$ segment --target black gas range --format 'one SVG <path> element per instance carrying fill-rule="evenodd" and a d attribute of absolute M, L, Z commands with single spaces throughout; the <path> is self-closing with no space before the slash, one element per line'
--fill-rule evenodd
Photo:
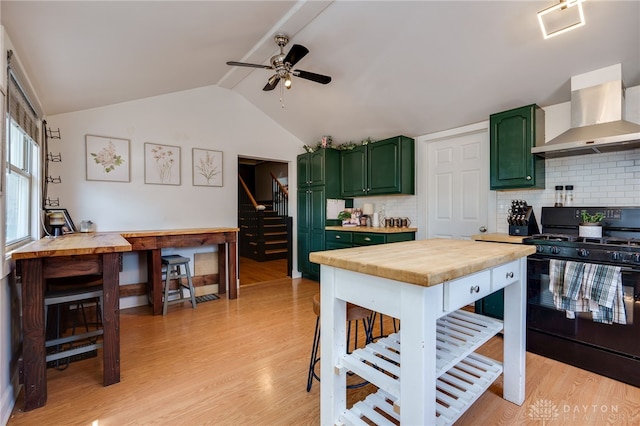
<path fill-rule="evenodd" d="M 541 217 L 542 233 L 525 238 L 522 243 L 536 245 L 536 253 L 527 258 L 527 350 L 545 356 L 640 387 L 640 300 L 640 207 L 543 207 Z M 609 266 L 619 271 L 626 317 L 626 323 L 605 324 L 594 321 L 590 312 L 577 312 L 574 319 L 568 318 L 566 312 L 556 306 L 554 295 L 550 290 L 550 264 L 552 260 Z M 602 212 L 604 216 L 601 238 L 579 237 L 579 225 L 583 209 L 591 214 Z"/>

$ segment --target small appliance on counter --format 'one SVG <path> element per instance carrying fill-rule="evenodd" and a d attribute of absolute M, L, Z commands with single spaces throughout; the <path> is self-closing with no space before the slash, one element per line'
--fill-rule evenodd
<path fill-rule="evenodd" d="M 539 229 L 532 206 L 528 206 L 526 200 L 512 200 L 511 208 L 509 208 L 507 220 L 509 225 L 509 235 L 514 236 L 528 236 L 540 233 Z"/>

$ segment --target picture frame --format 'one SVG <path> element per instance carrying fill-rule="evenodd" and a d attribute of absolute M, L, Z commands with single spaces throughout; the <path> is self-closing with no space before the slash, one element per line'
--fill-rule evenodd
<path fill-rule="evenodd" d="M 221 151 L 197 148 L 192 148 L 192 168 L 193 186 L 202 186 L 223 187 L 223 152 Z"/>
<path fill-rule="evenodd" d="M 130 182 L 130 140 L 126 139 L 87 134 L 85 137 L 86 159 L 86 180 L 95 181 Z"/>
<path fill-rule="evenodd" d="M 148 142 L 144 143 L 144 154 L 145 168 L 144 172 L 145 180 L 145 184 L 172 185 L 181 185 L 181 148 L 177 146 L 165 145 Z"/>
<path fill-rule="evenodd" d="M 77 232 L 75 225 L 68 212 L 66 208 L 44 208 L 44 226 L 46 231 L 49 235 L 53 235 L 53 228 L 51 227 L 49 218 L 51 213 L 63 213 L 65 220 L 65 224 L 62 228 L 63 234 L 68 234 Z"/>

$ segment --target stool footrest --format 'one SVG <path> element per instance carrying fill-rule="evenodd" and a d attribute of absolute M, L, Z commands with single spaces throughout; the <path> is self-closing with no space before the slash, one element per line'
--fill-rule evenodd
<path fill-rule="evenodd" d="M 94 298 L 102 297 L 104 293 L 102 285 L 87 287 L 73 288 L 48 292 L 45 295 L 45 306 L 70 302 Z"/>
<path fill-rule="evenodd" d="M 100 330 L 95 330 L 88 332 L 68 336 L 54 339 L 50 340 L 47 340 L 45 346 L 49 347 L 58 345 L 77 341 L 99 336 L 104 334 L 103 329 L 98 329 Z"/>
<path fill-rule="evenodd" d="M 46 362 L 54 361 L 59 359 L 66 358 L 83 353 L 89 352 L 103 347 L 103 342 L 96 342 L 98 343 L 91 344 L 84 346 L 80 346 L 70 349 L 64 350 L 50 354 L 46 356 Z"/>

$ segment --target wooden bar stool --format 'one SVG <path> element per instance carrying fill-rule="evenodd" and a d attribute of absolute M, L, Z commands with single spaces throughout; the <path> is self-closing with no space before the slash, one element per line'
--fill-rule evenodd
<path fill-rule="evenodd" d="M 98 337 L 104 334 L 103 330 L 100 326 L 102 317 L 103 301 L 104 294 L 102 285 L 95 285 L 93 286 L 82 286 L 75 288 L 71 287 L 66 289 L 47 291 L 44 298 L 45 312 L 45 330 L 47 325 L 48 312 L 50 306 L 55 306 L 58 311 L 55 338 L 46 340 L 45 345 L 47 351 L 46 362 L 56 361 L 64 358 L 68 358 L 85 353 L 94 351 L 103 347 L 102 341 L 98 342 Z M 76 311 L 80 310 L 83 313 L 85 332 L 76 334 L 75 323 L 71 335 L 63 336 L 60 330 L 60 310 L 63 306 L 67 306 L 76 301 Z M 95 329 L 91 330 L 89 328 L 84 310 L 84 303 L 89 301 L 97 303 L 96 310 L 96 320 Z M 74 342 L 84 341 L 88 342 L 87 344 L 73 345 Z M 53 351 L 48 350 L 53 347 L 57 348 Z"/>
<path fill-rule="evenodd" d="M 172 304 L 181 303 L 188 299 L 184 294 L 183 290 L 188 289 L 190 293 L 190 301 L 194 310 L 196 306 L 195 292 L 192 281 L 189 265 L 189 258 L 178 255 L 167 255 L 161 257 L 161 261 L 164 266 L 163 271 L 165 284 L 163 294 L 163 315 L 167 314 L 168 305 Z M 170 279 L 177 279 L 178 286 L 177 290 L 170 290 Z M 178 294 L 178 298 L 169 301 L 169 296 Z M 186 278 L 186 285 L 183 281 L 183 278 Z M 181 270 L 184 266 L 184 272 Z"/>
<path fill-rule="evenodd" d="M 351 303 L 347 303 L 346 311 L 347 323 L 347 352 L 351 354 L 350 347 L 352 322 L 355 322 L 354 349 L 358 346 L 358 321 L 362 321 L 362 324 L 365 335 L 365 345 L 372 342 L 372 311 Z M 319 377 L 315 372 L 315 366 L 320 360 L 318 353 L 320 338 L 320 294 L 313 295 L 313 310 L 317 317 L 308 373 L 307 390 L 308 393 L 311 389 L 314 378 L 320 381 Z M 365 381 L 361 383 L 348 385 L 347 388 L 357 388 L 369 383 Z"/>

